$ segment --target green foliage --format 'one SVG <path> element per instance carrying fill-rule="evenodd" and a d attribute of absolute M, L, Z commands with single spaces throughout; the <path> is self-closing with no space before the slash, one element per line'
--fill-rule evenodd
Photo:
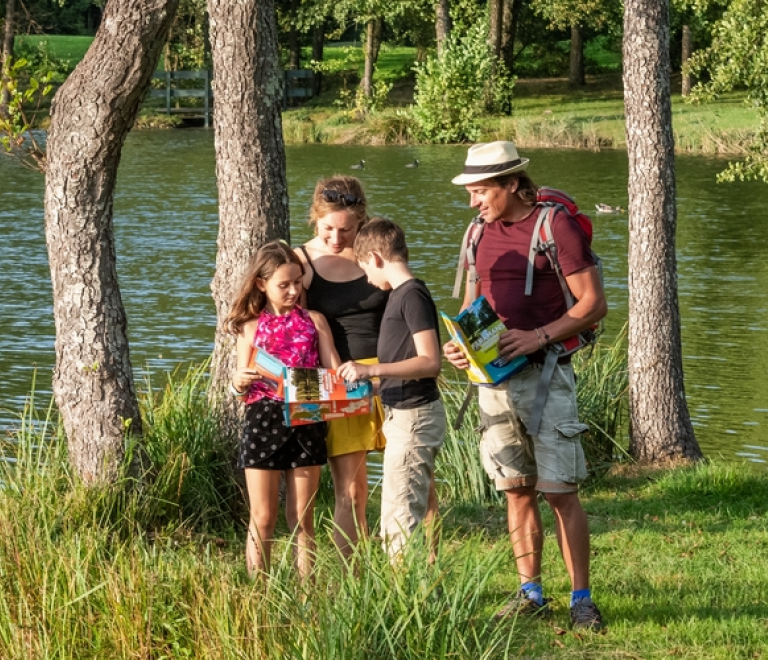
<path fill-rule="evenodd" d="M 573 357 L 574 369 L 577 375 L 577 394 L 579 418 L 590 427 L 582 436 L 582 444 L 591 472 L 602 472 L 609 468 L 617 458 L 627 458 L 625 438 L 628 430 L 625 425 L 627 421 L 628 388 L 627 341 L 628 327 L 626 323 L 618 336 L 610 346 L 599 340 L 594 347 L 582 350 Z"/>
<path fill-rule="evenodd" d="M 25 60 L 25 72 L 29 75 L 35 77 L 46 77 L 51 83 L 62 83 L 73 69 L 74 65 L 70 59 L 60 57 L 54 53 L 48 41 L 44 39 L 35 41 L 23 40 L 14 47 L 15 60 Z"/>
<path fill-rule="evenodd" d="M 756 109 L 759 123 L 754 142 L 749 149 L 743 162 L 733 163 L 717 178 L 721 181 L 750 180 L 760 180 L 768 183 L 768 17 L 763 0 L 734 0 L 728 7 L 720 20 L 715 23 L 712 29 L 712 44 L 708 49 L 694 53 L 685 70 L 699 76 L 708 74 L 709 80 L 696 85 L 690 97 L 691 102 L 710 101 L 727 91 L 740 87 L 747 88 L 746 102 Z"/>
<path fill-rule="evenodd" d="M 441 53 L 429 55 L 424 63 L 416 65 L 415 103 L 412 110 L 416 125 L 416 136 L 419 140 L 442 143 L 476 141 L 480 130 L 480 118 L 483 114 L 488 82 L 493 78 L 494 65 L 487 42 L 487 21 L 481 21 L 462 34 L 455 30 L 451 32 Z M 507 98 L 512 81 L 506 77 L 502 85 L 490 91 L 492 95 Z"/>
<path fill-rule="evenodd" d="M 210 56 L 206 44 L 206 27 L 207 17 L 205 0 L 181 0 L 171 27 L 165 49 L 163 61 L 165 70 L 201 70 L 211 68 Z"/>
<path fill-rule="evenodd" d="M 622 21 L 622 4 L 611 0 L 534 0 L 533 5 L 535 12 L 549 21 L 549 27 L 553 30 L 563 30 L 568 29 L 573 25 L 598 29 L 603 28 L 607 25 L 620 26 Z"/>
<path fill-rule="evenodd" d="M 23 59 L 8 58 L 0 76 L 0 88 L 8 94 L 8 103 L 5 116 L 0 115 L 0 146 L 5 154 L 15 157 L 24 166 L 37 171 L 45 171 L 45 152 L 30 130 L 34 119 L 34 114 L 39 108 L 43 98 L 51 93 L 50 74 L 44 73 L 39 76 L 28 76 L 28 62 Z M 32 117 L 28 116 L 29 106 L 33 106 Z"/>

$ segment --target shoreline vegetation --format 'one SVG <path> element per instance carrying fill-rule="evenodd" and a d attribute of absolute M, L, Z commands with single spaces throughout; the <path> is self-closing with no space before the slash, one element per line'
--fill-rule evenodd
<path fill-rule="evenodd" d="M 592 532 L 593 592 L 609 626 L 603 634 L 573 633 L 568 626 L 569 581 L 557 551 L 551 512 L 545 508 L 545 590 L 553 599 L 553 619 L 494 621 L 493 616 L 518 586 L 509 544 L 504 504 L 479 466 L 472 410 L 461 431 L 450 431 L 437 465 L 442 522 L 441 546 L 434 566 L 427 563 L 428 547 L 415 536 L 406 561 L 392 568 L 376 537 L 357 546 L 354 571 L 344 571 L 331 542 L 333 504 L 329 473 L 324 469 L 315 515 L 318 534 L 317 564 L 312 581 L 298 584 L 291 563 L 290 540 L 284 518 L 279 523 L 269 580 L 249 580 L 243 561 L 247 515 L 246 499 L 232 465 L 232 445 L 223 441 L 206 393 L 208 364 L 169 376 L 161 389 L 147 379 L 140 388 L 147 470 L 140 478 L 126 475 L 112 486 L 87 489 L 79 483 L 67 464 L 66 445 L 53 406 L 41 409 L 32 394 L 15 428 L 4 436 L 0 450 L 16 462 L 0 461 L 0 657 L 6 658 L 322 658 L 343 660 L 471 658 L 475 659 L 588 657 L 593 658 L 768 658 L 768 511 L 768 478 L 757 466 L 717 461 L 644 470 L 614 453 L 612 466 L 597 465 L 590 445 L 594 475 L 581 489 Z M 618 341 L 580 366 L 580 403 L 590 415 L 602 415 L 604 427 L 620 415 L 626 364 Z M 442 384 L 447 409 L 453 418 L 461 400 L 461 390 Z M 377 530 L 377 491 L 375 487 L 367 510 L 370 528 Z"/>
<path fill-rule="evenodd" d="M 377 99 L 366 105 L 358 93 L 358 67 L 362 57 L 360 47 L 340 44 L 326 48 L 326 64 L 351 67 L 324 76 L 326 90 L 319 96 L 298 107 L 286 108 L 283 113 L 283 133 L 286 144 L 408 145 L 423 144 L 415 139 L 415 122 L 410 109 L 414 101 L 415 80 L 412 68 L 415 55 L 413 48 L 391 47 L 382 49 L 375 78 L 390 88 L 385 100 Z M 481 118 L 478 141 L 510 139 L 522 148 L 626 149 L 622 80 L 619 61 L 614 53 L 600 51 L 604 72 L 587 75 L 585 87 L 571 87 L 566 78 L 521 78 L 514 82 L 511 115 L 487 114 Z M 691 104 L 681 97 L 681 76 L 675 73 L 671 78 L 673 127 L 676 152 L 736 158 L 745 155 L 759 128 L 754 109 L 745 104 L 746 92 L 731 92 L 710 103 Z M 84 55 L 91 37 L 44 36 L 19 38 L 18 46 L 26 56 L 39 59 L 56 68 L 59 83 Z M 148 98 L 136 122 L 137 129 L 159 129 L 201 124 L 202 120 L 185 122 L 179 115 L 169 115 L 159 112 L 160 100 Z M 37 128 L 47 129 L 50 97 L 47 97 L 33 122 Z"/>

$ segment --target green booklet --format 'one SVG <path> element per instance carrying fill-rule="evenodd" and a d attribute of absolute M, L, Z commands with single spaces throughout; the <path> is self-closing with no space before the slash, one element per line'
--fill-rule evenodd
<path fill-rule="evenodd" d="M 485 297 L 481 296 L 474 301 L 454 319 L 441 311 L 440 314 L 451 336 L 451 340 L 462 348 L 470 364 L 468 375 L 470 381 L 480 384 L 498 384 L 524 368 L 528 363 L 526 356 L 519 356 L 515 358 L 501 357 L 498 350 L 498 338 L 507 329 Z"/>

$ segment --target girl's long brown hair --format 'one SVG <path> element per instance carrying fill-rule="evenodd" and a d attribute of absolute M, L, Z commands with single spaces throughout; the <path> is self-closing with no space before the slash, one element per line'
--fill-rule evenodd
<path fill-rule="evenodd" d="M 240 334 L 245 323 L 259 316 L 265 307 L 267 302 L 265 293 L 260 290 L 257 285 L 257 279 L 265 281 L 270 279 L 281 265 L 295 264 L 299 266 L 303 276 L 304 267 L 301 261 L 288 244 L 279 240 L 275 240 L 262 245 L 252 259 L 243 277 L 242 283 L 224 323 L 225 330 L 232 334 Z"/>

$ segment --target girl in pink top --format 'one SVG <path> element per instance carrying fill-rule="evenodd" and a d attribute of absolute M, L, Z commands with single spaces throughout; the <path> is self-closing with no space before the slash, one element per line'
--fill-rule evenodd
<path fill-rule="evenodd" d="M 289 367 L 337 367 L 340 363 L 327 322 L 321 314 L 303 309 L 297 305 L 302 289 L 303 265 L 288 245 L 280 241 L 273 241 L 260 248 L 250 266 L 227 319 L 227 329 L 237 336 L 237 367 L 232 380 L 233 393 L 246 402 L 246 418 L 241 440 L 239 467 L 244 469 L 250 504 L 250 519 L 246 549 L 246 562 L 250 575 L 268 569 L 278 509 L 278 488 L 281 471 L 286 473 L 286 517 L 295 541 L 296 565 L 300 577 L 305 578 L 311 570 L 314 551 L 313 507 L 322 465 L 327 461 L 324 423 L 287 427 L 284 419 L 282 402 L 249 365 L 254 345 L 265 350 Z"/>

